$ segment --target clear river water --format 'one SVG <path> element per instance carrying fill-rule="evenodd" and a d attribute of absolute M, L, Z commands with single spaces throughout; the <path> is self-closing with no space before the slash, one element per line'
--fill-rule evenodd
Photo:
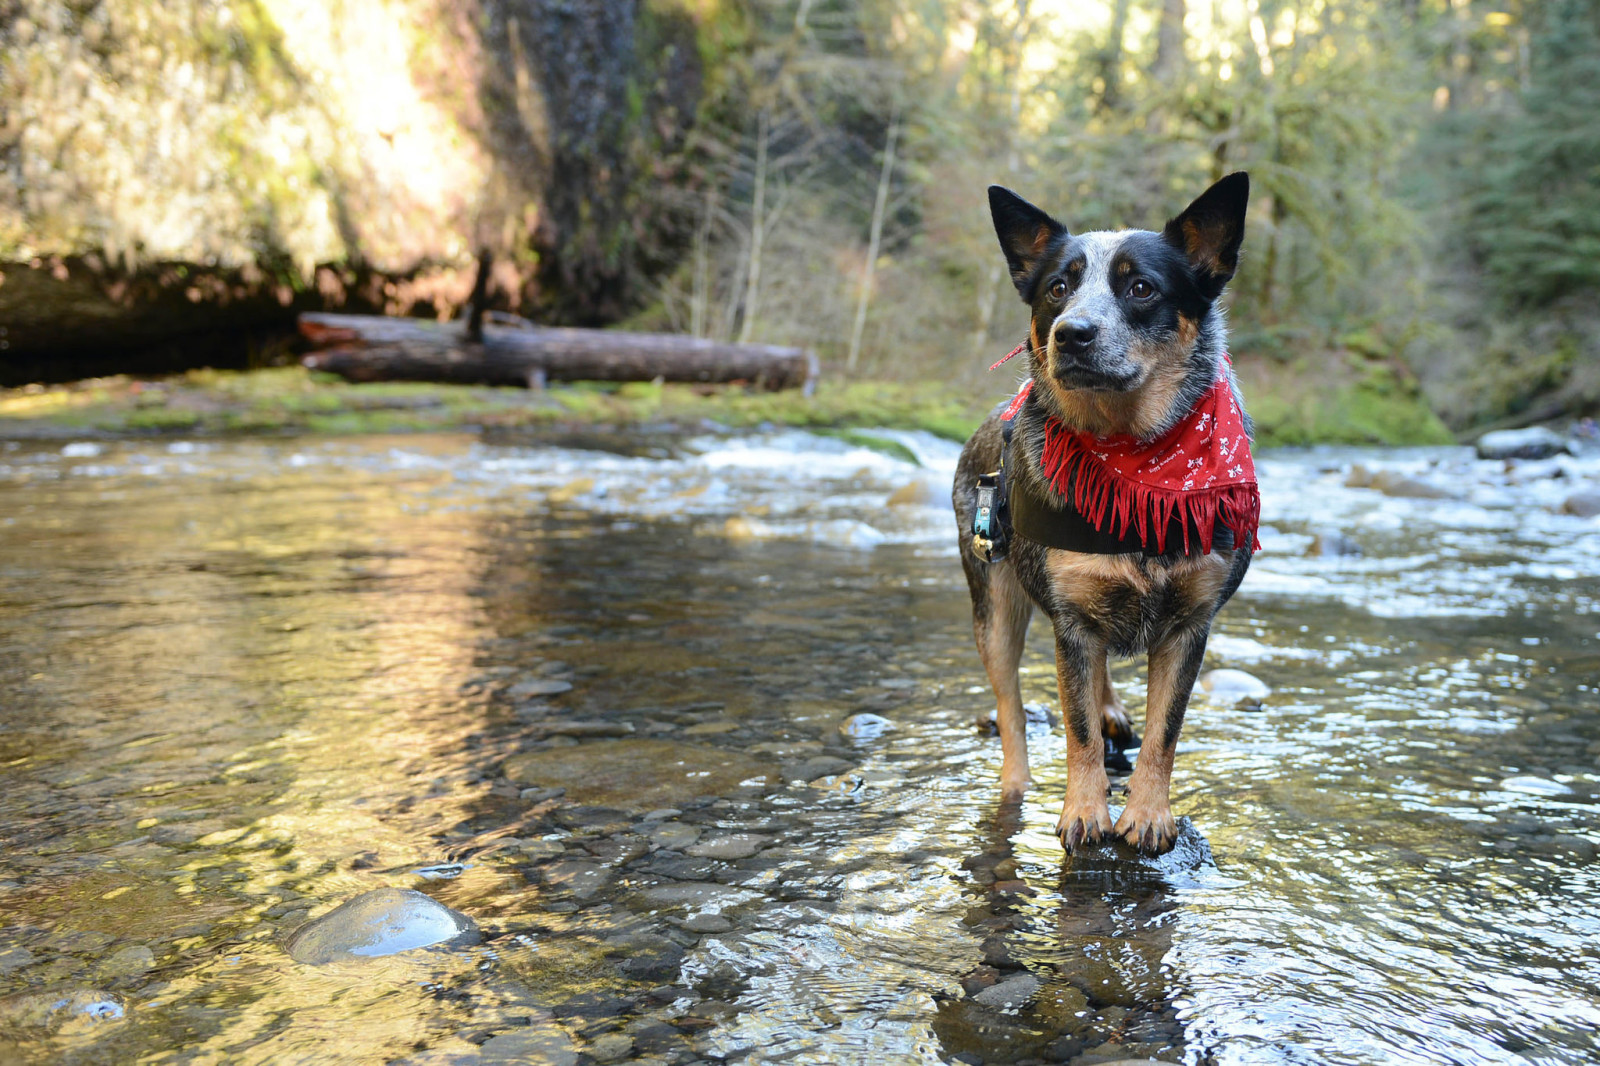
<path fill-rule="evenodd" d="M 1044 710 L 1030 732 L 1037 786 L 1020 808 L 997 802 L 998 740 L 974 724 L 993 705 L 975 650 L 947 499 L 954 444 L 889 432 L 890 452 L 799 432 L 577 438 L 559 443 L 448 437 L 280 441 L 0 442 L 0 1061 L 86 1063 L 929 1063 L 1100 1062 L 1131 1058 L 1196 1063 L 1595 1063 L 1600 1050 L 1600 524 L 1551 510 L 1579 481 L 1600 479 L 1600 459 L 1489 464 L 1460 449 L 1270 453 L 1261 457 L 1265 549 L 1216 628 L 1206 667 L 1248 671 L 1271 689 L 1260 701 L 1197 691 L 1174 774 L 1174 811 L 1188 820 L 1177 850 L 1155 860 L 1107 847 L 1067 860 L 1051 832 L 1063 788 L 1063 735 Z M 482 943 L 311 965 L 289 957 L 288 934 L 347 899 L 378 888 L 416 889 L 476 921 Z M 1036 619 L 1024 665 L 1025 698 L 1054 707 L 1048 627 Z M 1432 497 L 1357 488 L 1375 472 L 1434 485 Z M 1113 676 L 1138 724 L 1143 665 L 1122 663 Z"/>

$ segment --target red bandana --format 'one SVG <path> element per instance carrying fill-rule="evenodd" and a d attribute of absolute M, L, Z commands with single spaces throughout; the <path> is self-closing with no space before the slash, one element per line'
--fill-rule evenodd
<path fill-rule="evenodd" d="M 1146 544 L 1153 532 L 1158 553 L 1165 553 L 1167 529 L 1174 518 L 1182 519 L 1185 552 L 1188 548 L 1190 523 L 1198 530 L 1201 551 L 1210 553 L 1217 522 L 1233 532 L 1235 545 L 1249 544 L 1257 550 L 1260 502 L 1253 461 L 1241 411 L 1224 373 L 1183 419 L 1158 439 L 1146 440 L 1126 435 L 1100 437 L 1068 428 L 1052 416 L 1047 421 L 1041 469 L 1057 491 L 1098 530 L 1125 537 L 1131 527 Z M 1002 417 L 1012 417 L 1026 399 L 1033 383 L 1030 377 Z"/>

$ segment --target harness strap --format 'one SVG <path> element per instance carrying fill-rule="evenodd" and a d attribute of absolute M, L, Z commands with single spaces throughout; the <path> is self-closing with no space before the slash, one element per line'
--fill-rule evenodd
<path fill-rule="evenodd" d="M 1026 400 L 1032 385 L 1031 378 L 1001 415 L 1003 441 L 998 468 L 991 473 L 979 475 L 977 504 L 974 515 L 972 545 L 976 554 L 987 562 L 999 562 L 1007 557 L 1012 529 L 1010 502 L 1011 494 L 1004 463 L 1011 444 L 1015 418 Z"/>

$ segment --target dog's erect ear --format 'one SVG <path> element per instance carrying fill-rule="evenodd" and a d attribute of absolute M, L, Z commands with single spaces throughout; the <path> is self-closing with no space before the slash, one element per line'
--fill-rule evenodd
<path fill-rule="evenodd" d="M 1009 190 L 999 185 L 990 185 L 988 195 L 993 222 L 1015 286 L 1025 301 L 1029 296 L 1028 290 L 1036 267 L 1052 241 L 1068 232 L 1066 228 L 1050 216 Z"/>
<path fill-rule="evenodd" d="M 1244 232 L 1245 217 L 1249 193 L 1249 178 L 1246 172 L 1236 172 L 1222 178 L 1203 193 L 1179 215 L 1168 222 L 1163 232 L 1163 239 L 1184 252 L 1199 277 L 1202 289 L 1208 299 L 1215 299 L 1235 273 Z"/>

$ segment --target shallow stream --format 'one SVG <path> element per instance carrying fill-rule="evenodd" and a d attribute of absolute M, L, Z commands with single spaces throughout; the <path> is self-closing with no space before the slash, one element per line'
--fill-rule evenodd
<path fill-rule="evenodd" d="M 1145 1057 L 1193 1063 L 1586 1063 L 1600 1058 L 1600 524 L 1550 510 L 1581 482 L 1600 480 L 1600 459 L 1486 464 L 1459 450 L 1265 455 L 1263 553 L 1215 632 L 1207 667 L 1247 670 L 1272 688 L 1261 703 L 1197 695 L 1176 766 L 1173 809 L 1191 821 L 1174 853 L 1152 861 L 1110 848 L 1066 861 L 1051 831 L 1064 784 L 1060 725 L 1032 729 L 1036 787 L 1020 810 L 997 804 L 998 742 L 973 724 L 992 704 L 975 650 L 947 500 L 954 445 L 891 433 L 892 453 L 797 432 L 739 437 L 647 435 L 546 444 L 447 437 L 320 441 L 0 443 L 0 1060 L 54 1062 L 1093 1062 Z M 312 966 L 288 957 L 287 934 L 354 895 L 382 887 L 416 888 L 478 922 L 482 944 Z M 1024 666 L 1025 698 L 1054 705 L 1048 627 L 1036 620 Z M 1345 486 L 1354 465 L 1435 486 L 1433 499 Z M 1114 676 L 1138 722 L 1143 668 L 1128 662 Z"/>

